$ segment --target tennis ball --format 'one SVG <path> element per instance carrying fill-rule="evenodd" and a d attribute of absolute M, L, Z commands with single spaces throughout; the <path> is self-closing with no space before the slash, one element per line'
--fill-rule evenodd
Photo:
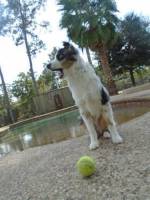
<path fill-rule="evenodd" d="M 95 161 L 93 160 L 94 159 L 88 156 L 82 156 L 77 162 L 77 169 L 80 174 L 84 177 L 86 177 L 90 176 L 94 173 L 96 168 L 95 165 Z"/>

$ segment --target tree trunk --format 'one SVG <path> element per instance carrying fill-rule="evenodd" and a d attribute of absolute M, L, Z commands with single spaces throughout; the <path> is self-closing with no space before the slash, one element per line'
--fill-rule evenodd
<path fill-rule="evenodd" d="M 88 61 L 93 67 L 93 65 L 91 57 L 90 52 L 88 47 L 84 48 L 86 49 L 87 59 L 88 57 Z"/>
<path fill-rule="evenodd" d="M 131 80 L 133 86 L 136 86 L 136 82 L 135 81 L 133 69 L 130 68 L 129 71 L 130 76 Z"/>
<path fill-rule="evenodd" d="M 33 84 L 33 88 L 36 96 L 39 96 L 39 93 L 35 78 L 33 68 L 33 64 L 32 62 L 30 50 L 28 42 L 26 29 L 25 20 L 22 12 L 22 8 L 21 5 L 20 0 L 19 0 L 19 4 L 20 12 L 22 23 L 22 31 L 24 38 L 26 50 L 29 62 L 30 67 L 30 71 Z"/>
<path fill-rule="evenodd" d="M 39 96 L 39 93 L 36 82 L 33 69 L 33 65 L 31 57 L 31 55 L 28 43 L 26 32 L 24 32 L 25 46 L 26 46 L 27 54 L 30 66 L 30 71 L 32 80 L 35 93 L 35 95 Z"/>
<path fill-rule="evenodd" d="M 3 90 L 4 94 L 4 99 L 5 105 L 8 115 L 11 120 L 12 123 L 16 122 L 15 121 L 11 107 L 8 94 L 6 86 L 4 79 L 3 74 L 1 70 L 1 66 L 0 69 L 0 76 L 2 83 Z"/>
<path fill-rule="evenodd" d="M 114 95 L 117 94 L 117 90 L 115 82 L 113 79 L 112 73 L 109 65 L 107 51 L 105 45 L 102 45 L 99 49 L 100 60 L 103 70 L 104 74 L 106 79 L 107 85 L 110 95 Z"/>
<path fill-rule="evenodd" d="M 29 46 L 27 37 L 26 26 L 24 16 L 23 14 L 21 5 L 20 0 L 19 1 L 19 6 L 20 12 L 22 23 L 22 31 L 24 38 L 26 50 L 28 59 L 29 60 L 30 70 L 32 81 L 33 89 L 35 93 L 35 94 L 37 97 L 37 101 L 35 101 L 35 104 L 36 108 L 39 108 L 38 111 L 38 113 L 40 113 L 40 109 L 41 104 L 39 92 L 36 82 L 33 69 L 33 65 L 32 61 L 31 54 Z"/>

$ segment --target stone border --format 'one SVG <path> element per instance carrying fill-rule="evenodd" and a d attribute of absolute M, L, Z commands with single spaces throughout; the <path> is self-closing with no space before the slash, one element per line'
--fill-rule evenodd
<path fill-rule="evenodd" d="M 117 100 L 113 102 L 112 103 L 113 108 L 118 107 L 125 107 L 131 104 L 133 104 L 139 106 L 148 106 L 148 111 L 150 111 L 150 99 L 145 98 L 141 99 L 143 98 L 134 98 L 132 99 L 118 100 L 117 102 Z"/>
<path fill-rule="evenodd" d="M 73 106 L 59 110 L 52 112 L 41 115 L 36 116 L 25 120 L 20 121 L 10 125 L 10 129 L 13 129 L 22 125 L 32 122 L 37 121 L 41 119 L 48 118 L 46 117 L 51 117 L 61 114 L 65 112 L 73 111 L 73 110 L 77 109 L 77 106 L 73 105 L 75 106 Z M 148 111 L 150 111 L 150 99 L 144 98 L 146 99 L 138 98 L 134 98 L 134 99 L 118 100 L 112 101 L 112 104 L 113 108 L 124 107 L 126 107 L 132 104 L 139 106 L 146 106 L 148 107 Z"/>
<path fill-rule="evenodd" d="M 67 108 L 66 108 L 52 112 L 41 115 L 40 115 L 30 118 L 17 122 L 13 124 L 10 124 L 10 129 L 13 129 L 22 125 L 32 122 L 37 121 L 41 119 L 45 119 L 44 118 L 56 116 L 56 115 L 61 114 L 65 112 L 67 112 L 77 109 L 77 108 L 76 106 L 72 106 Z"/>

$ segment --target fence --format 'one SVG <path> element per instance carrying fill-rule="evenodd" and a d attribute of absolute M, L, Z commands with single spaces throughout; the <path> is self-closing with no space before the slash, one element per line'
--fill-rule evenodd
<path fill-rule="evenodd" d="M 36 113 L 41 114 L 54 111 L 57 110 L 71 106 L 75 105 L 74 104 L 74 101 L 68 87 L 63 87 L 65 88 L 62 88 L 54 90 L 48 92 L 35 97 L 34 96 L 34 101 L 35 105 Z"/>

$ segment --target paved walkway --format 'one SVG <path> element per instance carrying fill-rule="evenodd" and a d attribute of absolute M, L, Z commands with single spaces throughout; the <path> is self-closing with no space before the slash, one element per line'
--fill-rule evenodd
<path fill-rule="evenodd" d="M 59 143 L 47 145 L 45 146 L 32 148 L 21 152 L 10 154 L 0 159 L 0 200 L 150 200 L 150 119 L 150 112 L 140 117 L 118 127 L 118 129 L 124 139 L 124 143 L 117 145 L 112 144 L 110 140 L 100 140 L 100 148 L 94 151 L 89 151 L 88 146 L 88 136 L 84 136 L 79 138 L 73 139 Z M 91 178 L 85 179 L 78 175 L 76 168 L 76 161 L 83 155 L 91 155 L 96 161 L 96 165 L 97 171 Z"/>

